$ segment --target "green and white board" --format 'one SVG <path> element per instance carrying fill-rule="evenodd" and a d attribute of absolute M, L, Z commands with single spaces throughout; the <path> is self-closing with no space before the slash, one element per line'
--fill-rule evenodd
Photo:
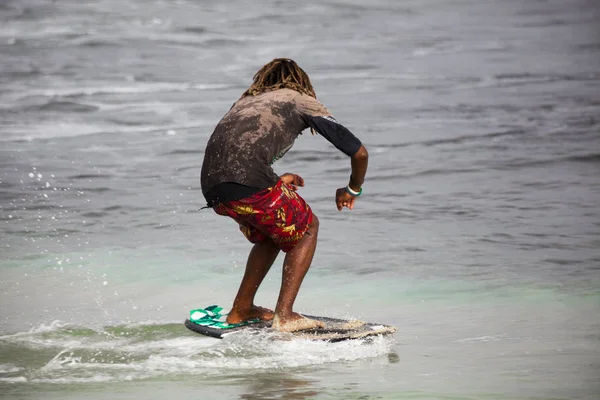
<path fill-rule="evenodd" d="M 299 338 L 322 341 L 335 342 L 354 339 L 358 339 L 382 335 L 388 335 L 395 332 L 396 328 L 391 326 L 360 321 L 305 315 L 306 317 L 324 322 L 326 324 L 325 328 L 314 329 L 282 334 L 281 338 Z M 187 328 L 199 334 L 215 338 L 222 339 L 227 336 L 243 332 L 276 332 L 271 329 L 271 321 L 264 321 L 256 320 L 240 324 L 227 324 L 225 320 L 227 315 L 220 306 L 210 306 L 203 309 L 190 310 L 190 317 L 184 322 Z"/>

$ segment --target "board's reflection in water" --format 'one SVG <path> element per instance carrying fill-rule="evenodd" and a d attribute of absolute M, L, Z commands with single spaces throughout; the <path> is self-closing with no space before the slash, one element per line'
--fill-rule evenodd
<path fill-rule="evenodd" d="M 246 376 L 240 379 L 240 383 L 247 383 L 247 393 L 240 395 L 240 399 L 249 400 L 282 399 L 289 399 L 300 400 L 313 398 L 320 394 L 319 381 L 299 377 L 290 373 L 272 372 L 265 372 L 250 377 Z"/>
<path fill-rule="evenodd" d="M 276 372 L 262 372 L 251 377 L 247 376 L 240 377 L 237 381 L 241 386 L 247 385 L 246 393 L 240 394 L 240 399 L 247 400 L 290 399 L 295 400 L 312 399 L 322 394 L 331 389 L 331 383 L 327 384 L 327 391 L 321 385 L 321 381 L 316 379 L 306 378 L 301 377 L 292 373 Z M 388 361 L 391 365 L 400 362 L 400 358 L 398 354 L 393 351 L 387 354 Z M 312 373 L 319 373 L 312 369 Z"/>

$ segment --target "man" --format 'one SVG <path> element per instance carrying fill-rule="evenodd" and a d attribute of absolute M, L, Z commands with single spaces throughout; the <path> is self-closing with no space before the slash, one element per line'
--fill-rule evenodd
<path fill-rule="evenodd" d="M 248 258 L 245 273 L 227 320 L 231 325 L 251 319 L 273 320 L 272 328 L 288 332 L 324 326 L 321 322 L 306 318 L 293 311 L 293 305 L 304 277 L 310 266 L 316 248 L 319 222 L 306 202 L 295 191 L 304 185 L 304 181 L 299 175 L 288 173 L 278 177 L 270 166 L 291 148 L 296 138 L 307 128 L 318 133 L 351 158 L 351 175 L 347 186 L 336 189 L 335 200 L 339 212 L 344 207 L 352 210 L 357 197 L 361 194 L 368 163 L 368 151 L 353 134 L 335 120 L 325 106 L 318 102 L 308 75 L 291 59 L 278 58 L 265 65 L 255 74 L 253 83 L 219 122 L 207 144 L 201 175 L 202 191 L 209 205 L 218 214 L 231 217 L 238 222 L 240 229 L 253 246 Z M 283 277 L 278 300 L 274 311 L 254 305 L 255 294 L 280 251 L 286 252 L 283 268 Z"/>

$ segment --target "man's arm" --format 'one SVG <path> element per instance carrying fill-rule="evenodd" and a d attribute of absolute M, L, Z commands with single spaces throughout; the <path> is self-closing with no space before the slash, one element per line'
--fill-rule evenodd
<path fill-rule="evenodd" d="M 357 138 L 346 128 L 331 116 L 310 116 L 308 119 L 309 126 L 313 128 L 322 136 L 334 145 L 338 149 L 350 157 L 352 171 L 348 187 L 340 188 L 336 191 L 336 207 L 341 211 L 343 207 L 353 209 L 356 198 L 360 196 L 361 190 L 365 177 L 368 165 L 368 153 L 361 141 Z"/>
<path fill-rule="evenodd" d="M 351 156 L 351 166 L 352 172 L 349 183 L 350 188 L 356 192 L 359 192 L 363 185 L 368 165 L 368 153 L 363 144 L 355 154 Z"/>
<path fill-rule="evenodd" d="M 352 171 L 349 183 L 347 187 L 339 188 L 336 191 L 336 205 L 339 211 L 346 207 L 352 210 L 357 197 L 362 193 L 362 187 L 368 166 L 368 153 L 364 145 L 361 145 L 357 152 L 351 156 L 351 167 Z"/>

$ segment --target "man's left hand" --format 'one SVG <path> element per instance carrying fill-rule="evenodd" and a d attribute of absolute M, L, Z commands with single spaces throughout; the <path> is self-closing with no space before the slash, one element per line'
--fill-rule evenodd
<path fill-rule="evenodd" d="M 357 196 L 353 196 L 346 192 L 345 188 L 338 188 L 336 191 L 336 200 L 335 200 L 338 211 L 341 211 L 345 207 L 351 210 L 354 208 L 354 204 Z"/>

